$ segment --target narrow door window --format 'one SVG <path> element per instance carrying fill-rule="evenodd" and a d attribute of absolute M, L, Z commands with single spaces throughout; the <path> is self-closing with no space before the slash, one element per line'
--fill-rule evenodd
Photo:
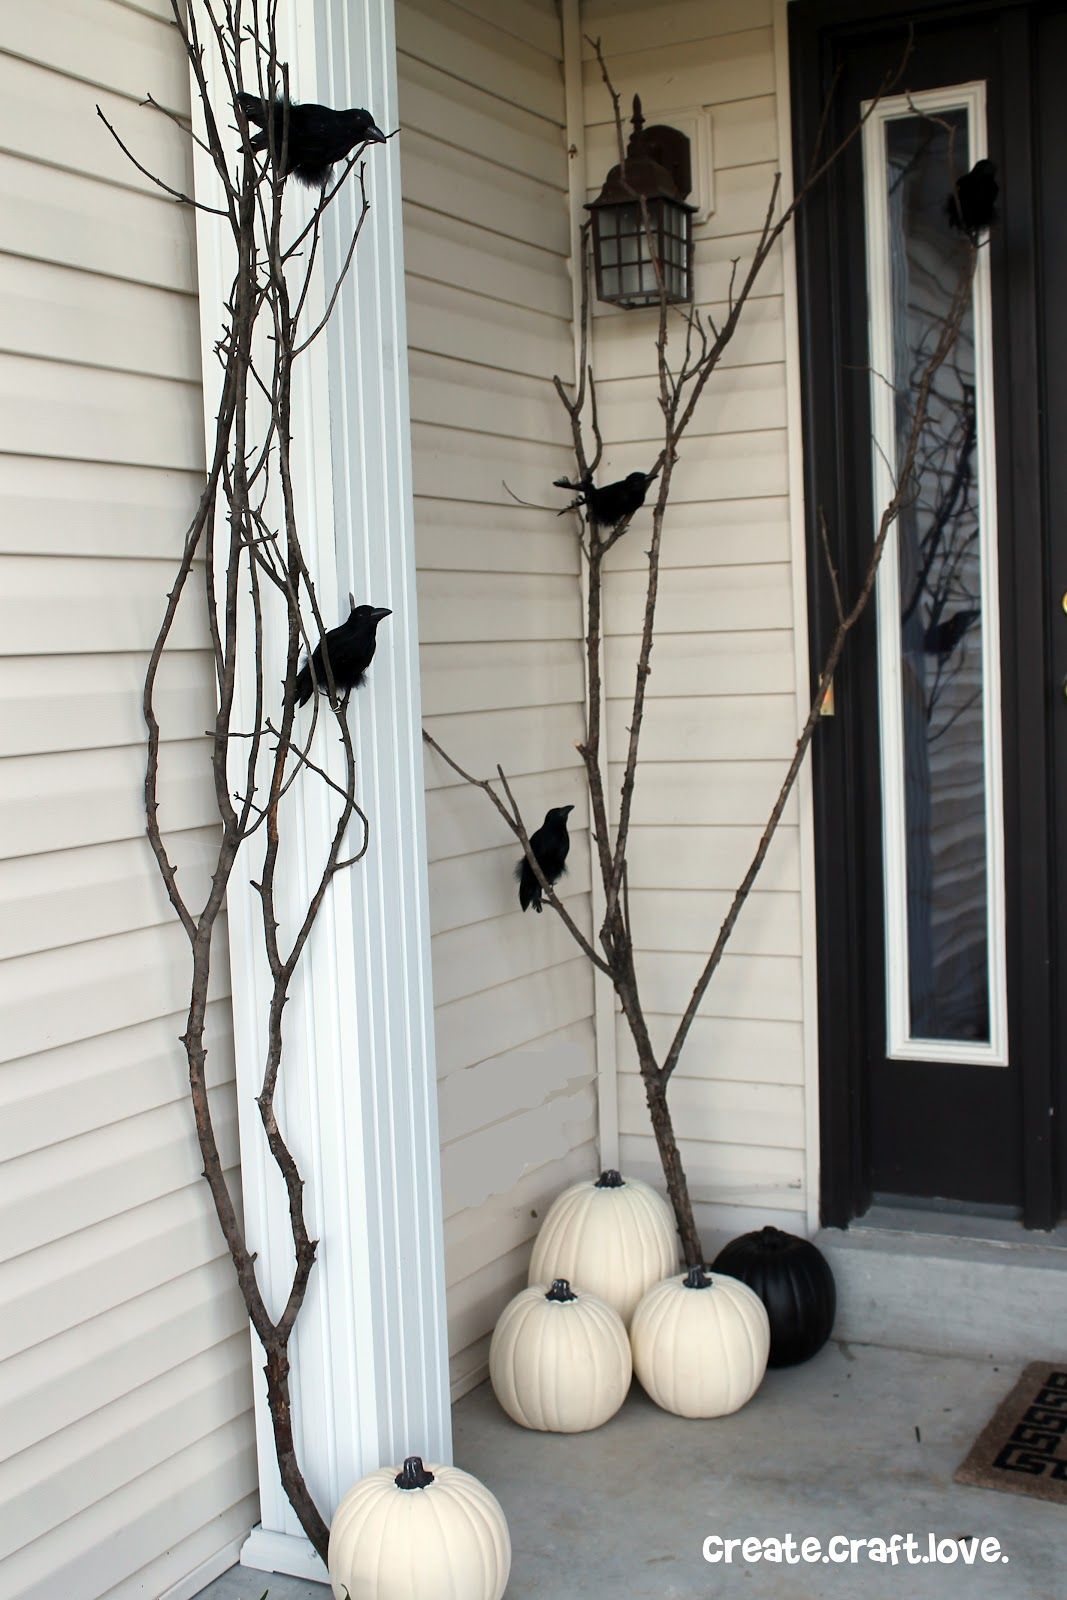
<path fill-rule="evenodd" d="M 886 929 L 887 1053 L 891 1058 L 1001 1064 L 1007 1063 L 995 486 L 988 247 L 982 245 L 971 303 L 955 351 L 936 376 L 915 467 L 916 491 L 891 532 L 878 580 L 879 684 Z M 945 205 L 955 179 L 985 154 L 984 84 L 970 85 L 878 103 L 864 130 L 875 526 L 903 465 L 917 383 L 934 347 L 969 247 L 950 225 Z"/>

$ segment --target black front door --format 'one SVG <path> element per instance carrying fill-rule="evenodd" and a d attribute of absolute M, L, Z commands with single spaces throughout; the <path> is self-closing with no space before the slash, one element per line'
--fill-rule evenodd
<path fill-rule="evenodd" d="M 1060 1213 L 1064 1142 L 1058 1134 L 1067 1015 L 1056 977 L 1067 881 L 1067 629 L 1067 221 L 1066 7 L 1062 4 L 861 6 L 801 1 L 790 8 L 797 173 L 806 171 L 833 87 L 824 139 L 850 129 L 912 46 L 902 73 L 807 208 L 798 234 L 809 528 L 824 516 L 844 584 L 854 592 L 865 570 L 879 508 L 890 495 L 910 398 L 966 253 L 944 214 L 953 174 L 988 156 L 995 162 L 1002 193 L 960 341 L 938 376 L 917 463 L 918 493 L 892 533 L 875 604 L 854 636 L 815 750 L 819 912 L 824 1204 L 826 1220 L 843 1224 L 879 1195 L 1004 1208 L 1044 1228 Z M 811 540 L 813 663 L 818 664 L 833 627 L 832 593 L 819 541 Z"/>

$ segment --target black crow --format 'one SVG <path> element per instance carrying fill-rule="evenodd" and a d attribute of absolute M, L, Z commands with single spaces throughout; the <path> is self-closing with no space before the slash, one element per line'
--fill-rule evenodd
<path fill-rule="evenodd" d="M 363 109 L 336 110 L 317 104 L 290 104 L 288 114 L 288 135 L 284 176 L 292 175 L 308 187 L 317 188 L 325 184 L 335 163 L 344 159 L 360 144 L 386 142 L 386 136 L 376 125 L 370 113 Z M 248 121 L 260 129 L 250 140 L 253 152 L 269 150 L 268 115 L 272 112 L 274 148 L 277 155 L 281 155 L 284 129 L 284 102 L 277 98 L 270 107 L 267 101 L 247 92 L 237 96 L 237 105 Z"/>
<path fill-rule="evenodd" d="M 568 805 L 549 809 L 542 825 L 530 838 L 531 850 L 544 876 L 550 884 L 554 884 L 564 872 L 570 845 L 567 819 L 574 806 Z M 516 867 L 516 876 L 519 881 L 519 902 L 524 913 L 531 905 L 538 914 L 542 911 L 542 887 L 525 855 Z"/>
<path fill-rule="evenodd" d="M 310 662 L 305 662 L 297 676 L 295 685 L 298 704 L 302 707 L 310 700 L 314 689 L 327 693 L 328 687 L 323 652 L 324 643 L 337 691 L 347 691 L 360 687 L 376 649 L 376 628 L 382 619 L 392 614 L 389 609 L 356 604 L 350 596 L 351 612 L 346 622 L 329 632 L 314 650 Z M 313 684 L 311 669 L 314 665 L 315 679 Z"/>
<path fill-rule="evenodd" d="M 977 162 L 972 169 L 957 180 L 953 191 L 945 200 L 945 213 L 952 227 L 967 234 L 973 240 L 997 220 L 996 201 L 999 191 L 995 176 L 995 164 L 986 158 Z"/>
<path fill-rule="evenodd" d="M 554 480 L 554 486 L 571 490 L 578 497 L 560 513 L 584 506 L 591 522 L 604 527 L 613 527 L 638 510 L 644 503 L 648 489 L 658 473 L 658 468 L 650 473 L 636 471 L 619 481 L 597 488 L 589 474 L 576 484 L 565 478 Z"/>
<path fill-rule="evenodd" d="M 943 620 L 931 622 L 926 631 L 924 638 L 924 649 L 926 653 L 946 658 L 954 652 L 966 634 L 980 618 L 981 612 L 978 607 L 958 610 Z"/>

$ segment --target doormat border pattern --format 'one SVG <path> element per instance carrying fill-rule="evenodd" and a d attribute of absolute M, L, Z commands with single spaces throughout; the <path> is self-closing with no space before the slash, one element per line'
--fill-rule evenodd
<path fill-rule="evenodd" d="M 1009 1393 L 1005 1396 L 954 1474 L 957 1483 L 1048 1500 L 1067 1507 L 1067 1359 L 1056 1362 L 1041 1361 L 1028 1364 Z"/>

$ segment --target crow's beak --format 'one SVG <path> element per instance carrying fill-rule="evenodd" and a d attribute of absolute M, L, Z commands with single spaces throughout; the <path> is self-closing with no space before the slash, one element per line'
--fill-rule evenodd
<path fill-rule="evenodd" d="M 658 467 L 646 475 L 646 483 L 651 484 L 659 474 L 661 468 Z"/>
<path fill-rule="evenodd" d="M 382 130 L 372 123 L 363 135 L 366 142 L 381 143 L 387 142 L 387 136 Z"/>
<path fill-rule="evenodd" d="M 374 608 L 371 614 L 374 621 L 378 621 L 392 614 L 389 608 L 380 608 Z"/>
<path fill-rule="evenodd" d="M 565 812 L 568 816 L 575 808 L 573 804 L 563 808 Z"/>

